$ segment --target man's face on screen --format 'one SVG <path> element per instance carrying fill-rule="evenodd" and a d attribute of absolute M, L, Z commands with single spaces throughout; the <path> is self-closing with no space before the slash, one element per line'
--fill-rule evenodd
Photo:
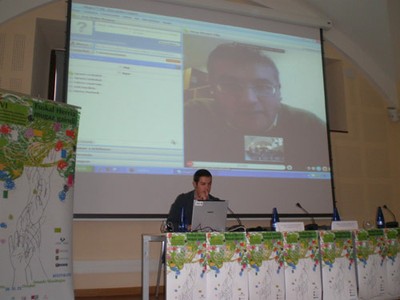
<path fill-rule="evenodd" d="M 198 200 L 208 200 L 209 198 L 209 194 L 211 191 L 212 181 L 212 177 L 201 176 L 198 182 L 193 182 L 193 184 L 195 191 L 195 199 Z"/>
<path fill-rule="evenodd" d="M 221 60 L 215 64 L 212 74 L 215 98 L 219 106 L 222 117 L 231 125 L 245 134 L 263 134 L 274 122 L 280 107 L 280 87 L 278 75 L 273 67 L 263 64 L 239 62 L 228 60 Z"/>

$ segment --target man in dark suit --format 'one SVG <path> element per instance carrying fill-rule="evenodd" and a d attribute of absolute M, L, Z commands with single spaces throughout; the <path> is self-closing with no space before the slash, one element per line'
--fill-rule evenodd
<path fill-rule="evenodd" d="M 220 200 L 210 194 L 212 185 L 212 174 L 208 170 L 202 169 L 198 169 L 194 174 L 192 183 L 194 188 L 192 191 L 178 195 L 175 201 L 171 206 L 167 220 L 167 223 L 172 231 L 178 231 L 179 224 L 181 221 L 181 214 L 183 213 L 187 225 L 190 229 L 193 207 L 193 201 L 196 200 L 206 201 L 209 200 Z"/>

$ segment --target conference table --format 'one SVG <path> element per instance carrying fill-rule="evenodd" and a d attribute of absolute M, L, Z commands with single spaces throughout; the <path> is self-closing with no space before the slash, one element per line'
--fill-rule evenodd
<path fill-rule="evenodd" d="M 142 284 L 142 299 L 149 299 L 149 244 L 153 242 L 165 243 L 166 299 L 323 299 L 396 299 L 400 297 L 400 228 L 387 229 L 331 230 L 279 232 L 266 231 L 258 232 L 210 232 L 172 233 L 143 235 Z"/>

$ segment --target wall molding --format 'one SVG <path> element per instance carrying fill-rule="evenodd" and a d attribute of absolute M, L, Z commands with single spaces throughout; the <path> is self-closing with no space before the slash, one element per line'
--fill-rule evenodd
<path fill-rule="evenodd" d="M 141 287 L 128 287 L 126 288 L 112 288 L 90 289 L 77 289 L 74 291 L 75 297 L 83 297 L 81 298 L 88 297 L 95 297 L 116 296 L 140 296 L 142 291 L 141 292 Z M 155 293 L 155 287 L 150 287 L 150 294 Z M 162 294 L 164 289 L 160 289 L 160 294 Z"/>

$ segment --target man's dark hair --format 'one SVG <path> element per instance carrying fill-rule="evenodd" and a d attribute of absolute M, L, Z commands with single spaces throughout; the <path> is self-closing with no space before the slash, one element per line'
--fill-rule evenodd
<path fill-rule="evenodd" d="M 198 183 L 200 179 L 200 177 L 211 177 L 212 179 L 212 175 L 208 170 L 204 169 L 200 169 L 196 171 L 193 176 L 193 181 L 197 183 Z"/>
<path fill-rule="evenodd" d="M 213 68 L 218 61 L 231 61 L 236 62 L 240 65 L 245 65 L 250 63 L 261 64 L 269 66 L 275 70 L 278 83 L 279 81 L 279 72 L 275 64 L 272 59 L 267 56 L 263 53 L 264 49 L 261 47 L 238 43 L 227 43 L 217 46 L 209 55 L 207 65 L 208 72 L 212 80 L 213 72 Z"/>

